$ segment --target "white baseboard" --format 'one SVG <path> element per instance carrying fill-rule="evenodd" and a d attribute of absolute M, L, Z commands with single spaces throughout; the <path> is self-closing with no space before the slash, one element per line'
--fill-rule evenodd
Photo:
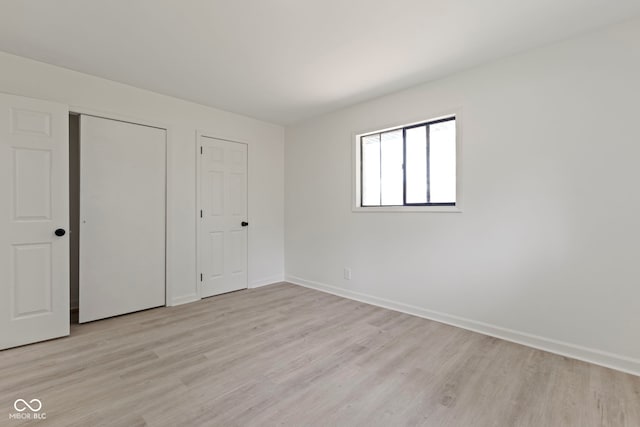
<path fill-rule="evenodd" d="M 251 289 L 260 287 L 284 281 L 284 276 L 281 274 L 272 276 L 258 280 L 255 280 L 248 285 L 248 288 Z M 173 298 L 170 305 L 175 306 L 189 303 L 201 300 L 196 293 L 187 295 Z"/>
<path fill-rule="evenodd" d="M 175 306 L 189 303 L 193 302 L 201 300 L 200 299 L 196 293 L 173 298 L 170 305 Z"/>
<path fill-rule="evenodd" d="M 304 279 L 295 276 L 287 275 L 284 279 L 290 283 L 366 303 L 420 317 L 512 342 L 613 369 L 634 375 L 640 376 L 640 360 L 632 358 L 572 344 L 509 329 L 473 320 L 438 312 L 407 304 L 348 290 L 334 286 Z"/>
<path fill-rule="evenodd" d="M 252 289 L 277 283 L 284 281 L 284 275 L 280 274 L 279 274 L 256 280 L 252 281 L 249 285 L 249 289 Z"/>

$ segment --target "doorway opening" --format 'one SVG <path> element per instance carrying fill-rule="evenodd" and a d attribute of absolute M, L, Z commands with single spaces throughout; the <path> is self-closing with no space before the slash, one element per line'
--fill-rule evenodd
<path fill-rule="evenodd" d="M 70 273 L 70 318 L 71 324 L 78 324 L 79 299 L 79 251 L 80 195 L 80 114 L 69 114 L 69 213 Z"/>
<path fill-rule="evenodd" d="M 166 305 L 166 254 L 167 144 L 166 129 L 124 121 L 76 113 L 69 113 L 69 214 L 70 320 L 72 324 L 83 323 Z"/>

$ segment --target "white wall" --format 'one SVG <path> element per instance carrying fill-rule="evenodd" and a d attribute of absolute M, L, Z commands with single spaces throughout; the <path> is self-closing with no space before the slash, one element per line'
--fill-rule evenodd
<path fill-rule="evenodd" d="M 640 374 L 640 166 L 640 50 L 640 21 L 636 20 L 565 42 L 519 55 L 299 124 L 286 130 L 285 252 L 287 279 L 293 282 L 380 304 Z M 464 213 L 351 213 L 351 133 L 433 117 L 453 107 L 462 107 Z M 344 266 L 353 268 L 352 281 L 342 279 Z"/>
<path fill-rule="evenodd" d="M 169 208 L 170 225 L 167 250 L 170 258 L 168 282 L 171 286 L 169 304 L 186 302 L 196 298 L 195 230 L 196 130 L 201 129 L 211 135 L 249 143 L 250 162 L 249 183 L 249 219 L 251 226 L 249 234 L 249 287 L 281 280 L 283 275 L 283 165 L 284 131 L 282 127 L 91 76 L 0 52 L 0 92 L 8 93 L 54 101 L 85 109 L 103 111 L 107 116 L 114 115 L 163 124 L 169 127 L 170 147 L 169 193 L 171 198 Z"/>

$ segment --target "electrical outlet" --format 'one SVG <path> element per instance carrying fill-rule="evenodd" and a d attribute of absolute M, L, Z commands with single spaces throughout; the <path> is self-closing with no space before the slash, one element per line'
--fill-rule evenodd
<path fill-rule="evenodd" d="M 344 279 L 349 280 L 351 280 L 352 274 L 351 268 L 344 268 Z"/>

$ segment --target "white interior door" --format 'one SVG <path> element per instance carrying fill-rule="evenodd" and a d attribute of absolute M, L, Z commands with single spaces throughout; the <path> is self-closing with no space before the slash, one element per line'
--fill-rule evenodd
<path fill-rule="evenodd" d="M 85 322 L 165 305 L 166 134 L 166 130 L 119 121 L 83 115 L 80 122 L 80 222 L 79 321 Z"/>
<path fill-rule="evenodd" d="M 68 106 L 38 100 L 0 94 L 0 349 L 12 347 L 67 335 L 69 331 L 69 241 L 67 231 L 69 227 L 68 183 Z"/>
<path fill-rule="evenodd" d="M 201 289 L 201 298 L 247 288 L 247 145 L 201 136 L 199 140 L 200 144 L 200 169 L 199 184 L 200 218 L 198 242 Z"/>

